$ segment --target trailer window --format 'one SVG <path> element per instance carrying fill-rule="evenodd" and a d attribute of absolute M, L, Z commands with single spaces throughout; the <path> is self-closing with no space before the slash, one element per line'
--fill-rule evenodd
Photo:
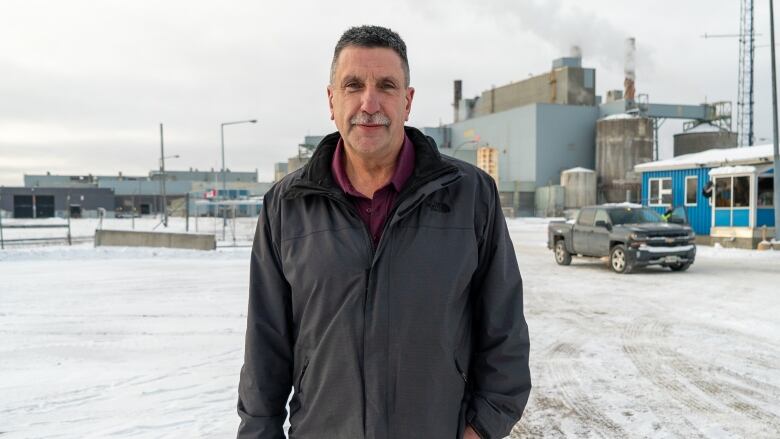
<path fill-rule="evenodd" d="M 685 205 L 697 205 L 698 185 L 698 176 L 688 176 L 685 180 Z"/>
<path fill-rule="evenodd" d="M 773 177 L 759 177 L 757 187 L 758 190 L 757 195 L 757 203 L 758 207 L 773 207 L 773 192 L 774 194 L 773 185 Z"/>
<path fill-rule="evenodd" d="M 748 207 L 750 204 L 750 177 L 746 176 L 741 176 L 737 177 L 734 177 L 733 188 L 733 207 Z"/>
<path fill-rule="evenodd" d="M 671 178 L 649 178 L 650 194 L 648 201 L 648 205 L 658 206 L 671 205 L 672 201 L 672 182 Z"/>
<path fill-rule="evenodd" d="M 730 176 L 725 178 L 717 178 L 715 181 L 716 201 L 715 203 L 716 207 L 731 207 L 731 180 Z"/>

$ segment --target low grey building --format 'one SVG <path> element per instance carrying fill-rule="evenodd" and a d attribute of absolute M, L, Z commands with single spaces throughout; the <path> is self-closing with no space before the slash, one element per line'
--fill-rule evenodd
<path fill-rule="evenodd" d="M 69 215 L 74 218 L 98 216 L 98 209 L 104 209 L 108 212 L 113 212 L 115 208 L 115 200 L 113 191 L 109 189 L 89 187 L 0 187 L 0 215 L 6 218 L 47 218 L 58 217 L 63 218 Z"/>
<path fill-rule="evenodd" d="M 258 182 L 257 171 L 241 172 L 226 170 L 224 174 L 219 170 L 200 171 L 196 169 L 181 171 L 165 171 L 165 197 L 162 196 L 163 188 L 162 173 L 157 170 L 151 170 L 147 176 L 131 176 L 120 173 L 112 175 L 54 175 L 50 173 L 24 176 L 25 188 L 37 191 L 50 188 L 68 189 L 72 191 L 79 189 L 100 189 L 112 194 L 113 203 L 102 203 L 100 207 L 105 207 L 111 216 L 158 214 L 163 211 L 163 197 L 171 215 L 183 215 L 187 213 L 187 196 L 194 191 L 222 190 L 223 177 L 229 194 L 233 194 L 240 190 L 245 192 L 250 196 L 263 196 L 270 184 Z M 32 199 L 19 198 L 20 202 L 17 213 L 30 218 L 30 209 L 35 209 L 35 217 L 41 217 Z M 49 198 L 40 198 L 43 213 L 51 211 L 48 207 Z M 14 216 L 14 207 L 10 206 L 5 216 Z M 22 207 L 26 201 L 28 207 Z M 75 206 L 73 211 L 79 211 Z"/>

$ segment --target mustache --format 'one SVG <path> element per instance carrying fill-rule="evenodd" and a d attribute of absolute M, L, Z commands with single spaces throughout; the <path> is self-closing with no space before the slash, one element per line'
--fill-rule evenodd
<path fill-rule="evenodd" d="M 390 123 L 390 119 L 385 115 L 379 112 L 370 114 L 363 112 L 357 115 L 356 115 L 349 120 L 352 125 L 379 125 L 388 126 Z"/>

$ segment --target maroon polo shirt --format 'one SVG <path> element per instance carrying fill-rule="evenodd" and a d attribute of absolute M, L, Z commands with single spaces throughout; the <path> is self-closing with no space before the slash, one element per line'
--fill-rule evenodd
<path fill-rule="evenodd" d="M 336 181 L 356 208 L 361 218 L 370 231 L 374 247 L 378 245 L 386 221 L 392 209 L 397 196 L 413 172 L 415 161 L 414 147 L 409 138 L 405 134 L 403 144 L 398 156 L 395 170 L 389 182 L 374 193 L 372 198 L 368 198 L 356 190 L 348 178 L 345 167 L 344 146 L 342 138 L 338 143 L 332 160 L 331 171 Z"/>

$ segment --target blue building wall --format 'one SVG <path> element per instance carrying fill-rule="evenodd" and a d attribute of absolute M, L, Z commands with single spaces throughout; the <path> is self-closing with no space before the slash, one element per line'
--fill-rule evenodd
<path fill-rule="evenodd" d="M 685 203 L 685 181 L 688 176 L 698 176 L 696 204 L 693 206 L 686 206 L 686 209 L 691 227 L 693 228 L 697 235 L 709 235 L 711 226 L 711 212 L 710 200 L 702 195 L 702 191 L 704 187 L 710 179 L 708 173 L 711 168 L 693 168 L 695 169 L 673 170 L 646 172 L 642 173 L 642 204 L 648 206 L 649 190 L 649 180 L 652 178 L 672 178 L 672 206 L 683 206 Z M 655 207 L 653 208 L 663 215 L 665 209 L 664 207 Z"/>

